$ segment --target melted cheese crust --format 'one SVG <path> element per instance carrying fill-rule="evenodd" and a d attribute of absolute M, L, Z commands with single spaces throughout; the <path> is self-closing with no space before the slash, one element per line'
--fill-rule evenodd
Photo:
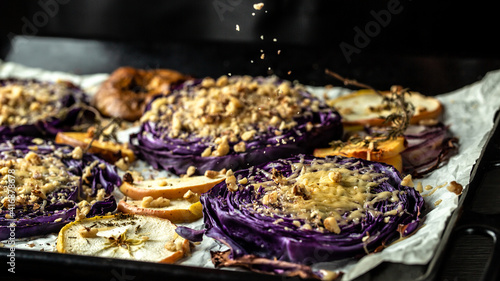
<path fill-rule="evenodd" d="M 34 81 L 16 80 L 6 80 L 0 87 L 0 126 L 19 125 L 33 124 L 38 121 L 45 120 L 50 117 L 54 117 L 60 110 L 63 106 L 63 100 L 72 94 L 66 83 L 62 82 L 51 83 Z"/>
<path fill-rule="evenodd" d="M 55 193 L 51 200 L 59 200 L 57 192 L 62 189 L 66 188 L 73 189 L 78 185 L 79 177 L 68 174 L 66 165 L 58 158 L 53 155 L 49 155 L 39 154 L 34 151 L 30 151 L 23 158 L 19 158 L 7 155 L 5 159 L 0 159 L 0 201 L 5 208 L 8 203 L 9 199 L 12 195 L 12 191 L 15 190 L 15 203 L 17 206 L 29 204 L 40 203 L 47 198 L 48 194 Z M 67 195 L 61 194 L 62 198 Z"/>
<path fill-rule="evenodd" d="M 346 225 L 353 222 L 358 223 L 370 213 L 372 217 L 398 215 L 404 210 L 397 208 L 391 211 L 383 213 L 375 207 L 378 202 L 385 201 L 398 204 L 400 190 L 376 192 L 375 188 L 382 182 L 388 179 L 382 174 L 369 171 L 350 170 L 349 166 L 321 161 L 315 161 L 311 165 L 295 164 L 295 171 L 287 177 L 281 175 L 279 171 L 273 170 L 272 175 L 272 181 L 260 183 L 251 183 L 257 193 L 261 193 L 260 200 L 254 203 L 253 209 L 257 212 L 274 218 L 274 215 L 291 217 L 297 219 L 294 224 L 306 229 L 328 230 L 332 232 L 340 233 L 340 226 Z M 275 223 L 280 224 L 279 218 Z"/>

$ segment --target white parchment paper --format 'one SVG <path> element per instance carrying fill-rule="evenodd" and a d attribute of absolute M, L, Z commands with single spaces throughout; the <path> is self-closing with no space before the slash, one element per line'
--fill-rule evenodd
<path fill-rule="evenodd" d="M 454 135 L 459 138 L 459 154 L 451 158 L 448 164 L 435 171 L 425 178 L 421 180 L 423 185 L 439 186 L 454 181 L 466 186 L 469 182 L 472 168 L 479 156 L 493 125 L 494 114 L 500 107 L 500 70 L 487 74 L 481 81 L 449 93 L 437 96 L 444 106 L 444 121 L 450 128 Z M 453 211 L 457 208 L 458 196 L 444 188 L 439 189 L 431 195 L 425 197 L 426 209 L 422 221 L 422 227 L 412 236 L 388 247 L 379 253 L 368 255 L 358 260 L 349 260 L 333 263 L 325 263 L 314 265 L 314 267 L 335 270 L 342 269 L 345 273 L 342 280 L 351 280 L 365 273 L 384 261 L 398 263 L 423 265 L 429 263 L 439 243 L 447 222 Z M 29 78 L 52 81 L 63 79 L 69 80 L 80 86 L 90 94 L 94 94 L 101 83 L 107 78 L 109 74 L 82 75 L 82 76 L 27 67 L 13 63 L 4 63 L 0 61 L 0 78 L 10 77 Z M 220 250 L 225 247 L 206 236 L 202 243 L 196 246 L 191 256 L 183 260 L 180 264 L 185 265 L 208 267 L 214 267 L 210 261 L 210 250 Z M 55 245 L 56 233 L 40 237 L 35 237 L 28 239 L 19 239 L 16 244 L 17 248 L 47 251 L 55 251 Z M 345 94 L 348 90 L 341 88 L 307 87 L 311 92 L 322 98 L 325 94 L 330 98 Z M 150 167 L 143 162 L 138 162 L 135 168 L 141 171 L 148 170 L 153 175 L 157 175 L 159 171 L 151 171 Z M 184 225 L 198 229 L 204 227 L 201 219 L 195 222 Z M 118 135 L 124 142 L 128 138 L 129 130 Z M 435 206 L 435 202 L 442 202 Z M 430 191 L 425 191 L 423 196 Z"/>

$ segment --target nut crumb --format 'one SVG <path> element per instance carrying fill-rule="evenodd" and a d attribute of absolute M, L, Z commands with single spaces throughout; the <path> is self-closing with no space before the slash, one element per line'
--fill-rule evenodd
<path fill-rule="evenodd" d="M 452 181 L 447 187 L 447 189 L 451 192 L 455 193 L 455 194 L 459 195 L 461 194 L 463 190 L 463 186 L 455 181 Z"/>
<path fill-rule="evenodd" d="M 326 229 L 331 232 L 338 234 L 342 231 L 341 230 L 335 218 L 333 217 L 329 217 L 325 219 L 323 223 Z"/>
<path fill-rule="evenodd" d="M 213 179 L 217 177 L 218 175 L 219 177 L 219 172 L 211 170 L 207 170 L 206 172 L 205 170 L 204 176 L 208 178 Z"/>
<path fill-rule="evenodd" d="M 123 181 L 128 183 L 133 184 L 134 180 L 130 172 L 126 172 L 123 177 Z"/>
<path fill-rule="evenodd" d="M 120 158 L 116 163 L 115 161 L 115 166 L 121 170 L 123 171 L 127 171 L 129 169 L 130 165 L 130 163 L 128 161 L 128 157 L 124 157 L 126 158 Z"/>
<path fill-rule="evenodd" d="M 401 185 L 404 186 L 410 187 L 414 187 L 414 184 L 412 180 L 412 176 L 410 175 L 406 175 L 408 176 L 405 176 L 401 182 Z"/>
<path fill-rule="evenodd" d="M 189 177 L 195 174 L 197 168 L 194 166 L 189 166 L 186 172 L 186 176 Z"/>
<path fill-rule="evenodd" d="M 154 200 L 152 196 L 147 196 L 143 198 L 141 203 L 141 207 L 148 208 L 157 208 L 168 207 L 170 204 L 170 200 L 166 198 L 160 197 L 159 197 L 155 199 Z"/>
<path fill-rule="evenodd" d="M 195 203 L 195 202 L 199 201 L 200 194 L 193 192 L 190 190 L 188 190 L 183 196 L 183 198 L 187 200 L 187 201 L 191 203 Z"/>
<path fill-rule="evenodd" d="M 260 10 L 264 7 L 264 3 L 260 2 L 261 3 L 257 3 L 253 5 L 253 8 L 256 10 Z"/>

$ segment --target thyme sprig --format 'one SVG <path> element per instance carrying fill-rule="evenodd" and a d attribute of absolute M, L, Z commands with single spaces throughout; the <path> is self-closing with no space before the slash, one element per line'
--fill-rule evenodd
<path fill-rule="evenodd" d="M 92 137 L 89 143 L 83 151 L 85 154 L 92 146 L 93 142 L 101 137 L 111 139 L 118 143 L 117 132 L 117 130 L 120 125 L 122 121 L 120 118 L 112 118 L 109 122 L 109 123 L 104 126 L 103 127 L 101 122 L 97 123 L 96 122 L 97 127 L 94 127 L 94 131 L 92 131 Z"/>
<path fill-rule="evenodd" d="M 397 111 L 387 116 L 381 116 L 379 117 L 385 119 L 383 123 L 389 125 L 389 129 L 385 132 L 385 137 L 379 141 L 393 140 L 400 136 L 402 136 L 410 124 L 410 121 L 414 113 L 414 105 L 406 99 L 411 95 L 411 94 L 408 88 L 403 88 L 400 86 L 392 86 L 389 93 L 383 93 L 374 88 L 373 87 L 355 80 L 345 78 L 338 74 L 327 69 L 326 68 L 325 73 L 338 80 L 342 81 L 344 85 L 349 86 L 349 85 L 372 90 L 383 98 L 382 104 L 387 106 L 387 107 L 396 109 Z M 341 142 L 335 141 L 330 144 L 334 147 L 338 147 L 342 146 Z M 348 139 L 348 142 L 357 142 L 356 137 Z"/>
<path fill-rule="evenodd" d="M 414 114 L 415 110 L 414 106 L 411 102 L 407 101 L 406 97 L 410 97 L 411 93 L 408 88 L 403 88 L 400 86 L 392 86 L 389 94 L 385 95 L 382 102 L 392 107 L 395 107 L 397 111 L 385 117 L 384 124 L 390 124 L 390 129 L 387 131 L 386 140 L 392 139 L 396 139 L 397 137 L 402 136 L 410 124 L 411 119 Z"/>

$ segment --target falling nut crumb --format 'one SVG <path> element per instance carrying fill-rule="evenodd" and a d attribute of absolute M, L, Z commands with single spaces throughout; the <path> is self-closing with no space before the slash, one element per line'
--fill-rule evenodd
<path fill-rule="evenodd" d="M 253 8 L 256 10 L 260 10 L 264 7 L 264 3 L 260 2 L 261 3 L 257 3 L 253 5 Z"/>

